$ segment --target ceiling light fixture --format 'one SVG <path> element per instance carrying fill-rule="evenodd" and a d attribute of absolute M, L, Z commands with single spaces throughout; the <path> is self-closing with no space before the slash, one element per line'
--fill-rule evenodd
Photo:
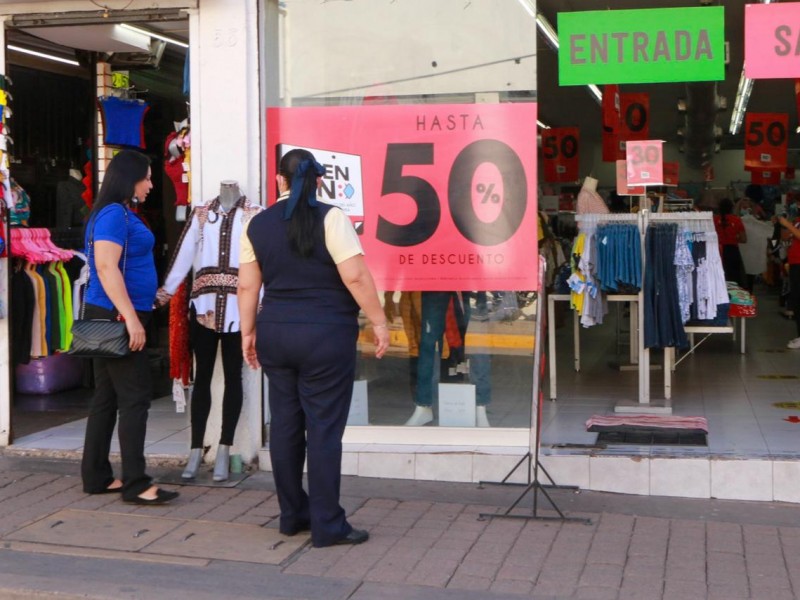
<path fill-rule="evenodd" d="M 535 17 L 535 8 L 532 4 L 530 0 L 519 0 L 519 2 L 525 10 L 531 17 Z"/>
<path fill-rule="evenodd" d="M 730 134 L 735 135 L 738 133 L 743 121 L 747 106 L 751 94 L 754 81 L 744 75 L 744 64 L 738 86 L 733 109 L 729 128 Z"/>
<path fill-rule="evenodd" d="M 730 123 L 729 130 L 732 135 L 736 135 L 741 127 L 752 90 L 753 84 L 753 80 L 745 76 L 745 65 L 743 63 Z M 759 0 L 763 4 L 770 4 L 773 0 Z"/>
<path fill-rule="evenodd" d="M 551 127 L 540 120 L 537 119 L 537 124 L 540 128 L 544 129 L 548 129 Z"/>
<path fill-rule="evenodd" d="M 173 38 L 148 30 L 124 23 L 120 24 L 122 28 L 155 38 L 178 46 L 184 48 L 189 48 L 189 45 Z"/>
<path fill-rule="evenodd" d="M 74 66 L 81 66 L 78 61 L 44 53 L 21 47 L 10 44 L 6 46 L 10 50 L 21 53 L 62 63 Z"/>

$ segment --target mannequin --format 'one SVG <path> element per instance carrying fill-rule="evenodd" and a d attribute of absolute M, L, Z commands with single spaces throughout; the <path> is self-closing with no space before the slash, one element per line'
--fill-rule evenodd
<path fill-rule="evenodd" d="M 181 478 L 195 479 L 203 458 L 203 446 L 211 404 L 211 383 L 218 350 L 220 346 L 225 380 L 222 408 L 222 426 L 213 474 L 213 481 L 226 481 L 229 476 L 230 450 L 242 405 L 242 356 L 236 288 L 238 283 L 239 245 L 242 231 L 251 218 L 261 210 L 261 206 L 253 205 L 241 193 L 237 181 L 223 180 L 218 197 L 192 210 L 168 269 L 164 285 L 157 293 L 156 306 L 165 305 L 192 269 L 194 278 L 190 295 L 190 341 L 195 361 L 195 378 L 191 404 L 192 441 L 189 457 Z"/>
<path fill-rule="evenodd" d="M 233 180 L 226 180 L 221 182 L 219 200 L 220 198 L 220 204 L 225 211 L 225 212 L 229 212 L 234 205 L 239 199 L 242 196 L 237 182 Z"/>
<path fill-rule="evenodd" d="M 579 214 L 585 214 L 589 213 L 598 214 L 607 214 L 610 212 L 608 207 L 603 199 L 597 191 L 598 180 L 591 176 L 586 176 L 577 197 L 577 207 L 576 212 Z"/>

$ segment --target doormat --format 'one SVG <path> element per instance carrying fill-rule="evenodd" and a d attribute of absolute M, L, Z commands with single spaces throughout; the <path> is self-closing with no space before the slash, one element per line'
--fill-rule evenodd
<path fill-rule="evenodd" d="M 586 423 L 586 431 L 599 433 L 597 442 L 608 444 L 665 445 L 692 445 L 707 446 L 708 423 L 704 417 L 693 417 L 666 415 L 593 415 Z"/>
<path fill-rule="evenodd" d="M 603 431 L 598 433 L 597 444 L 610 445 L 628 444 L 633 445 L 670 445 L 693 446 L 707 446 L 707 434 L 703 432 L 688 431 L 650 430 L 646 428 L 634 428 L 623 431 Z"/>

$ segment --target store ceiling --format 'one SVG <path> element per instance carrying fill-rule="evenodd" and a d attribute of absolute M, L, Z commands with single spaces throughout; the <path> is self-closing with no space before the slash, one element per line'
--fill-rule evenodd
<path fill-rule="evenodd" d="M 537 67 L 538 73 L 538 95 L 540 119 L 551 126 L 579 126 L 582 142 L 599 143 L 601 138 L 601 118 L 600 107 L 585 86 L 563 87 L 558 86 L 558 70 L 557 55 L 539 34 Z M 728 133 L 730 120 L 743 63 L 744 47 L 744 5 L 751 3 L 743 0 L 716 0 L 713 5 L 723 5 L 725 10 L 725 37 L 730 46 L 730 62 L 726 68 L 724 81 L 718 82 L 718 94 L 727 98 L 728 108 L 717 115 L 716 123 L 723 131 L 721 149 L 743 149 L 743 134 L 732 136 Z M 677 111 L 677 101 L 687 95 L 685 83 L 660 83 L 656 84 L 629 84 L 619 86 L 622 92 L 649 92 L 651 111 L 650 138 L 665 140 L 668 144 L 679 145 L 678 128 L 685 127 L 685 117 Z M 794 133 L 798 118 L 794 92 L 794 80 L 755 80 L 747 111 L 789 113 L 790 133 L 789 148 L 798 148 L 798 135 Z M 537 0 L 537 9 L 557 28 L 557 12 L 604 10 L 645 9 L 642 0 Z M 695 7 L 709 3 L 696 0 L 672 0 L 658 3 L 658 8 L 675 7 Z"/>

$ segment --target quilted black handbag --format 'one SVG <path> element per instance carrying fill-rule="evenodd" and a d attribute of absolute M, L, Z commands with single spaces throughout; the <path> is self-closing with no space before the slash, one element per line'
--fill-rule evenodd
<path fill-rule="evenodd" d="M 73 338 L 68 354 L 85 358 L 120 358 L 130 354 L 129 337 L 125 323 L 117 320 L 91 319 L 84 319 L 85 311 L 85 293 L 81 305 L 80 319 L 74 321 L 71 330 Z M 88 260 L 90 264 L 93 251 L 93 226 L 89 241 Z M 124 277 L 127 255 L 127 237 L 126 239 L 123 252 L 123 265 L 122 272 Z M 127 228 L 127 209 L 125 213 Z"/>

